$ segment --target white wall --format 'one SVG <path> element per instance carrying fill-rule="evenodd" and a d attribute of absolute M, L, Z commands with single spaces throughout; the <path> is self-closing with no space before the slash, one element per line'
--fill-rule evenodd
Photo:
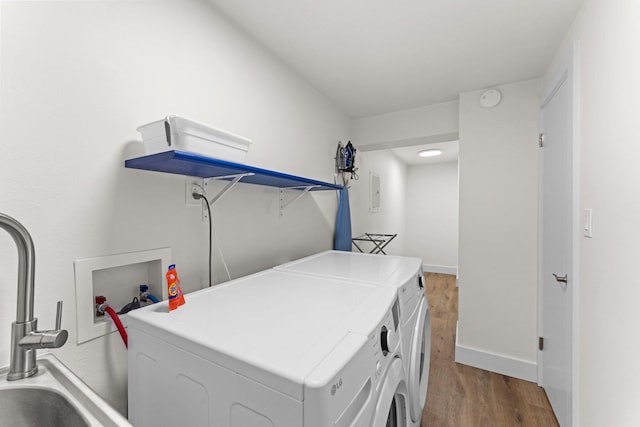
<path fill-rule="evenodd" d="M 73 260 L 170 246 L 186 292 L 207 284 L 207 224 L 200 221 L 200 208 L 184 207 L 184 177 L 124 169 L 124 159 L 145 154 L 136 127 L 174 112 L 248 137 L 254 140 L 247 160 L 249 164 L 331 182 L 336 141 L 349 139 L 350 120 L 289 69 L 223 19 L 205 0 L 176 1 L 100 2 L 1 2 L 1 126 L 0 211 L 19 219 L 30 231 L 36 246 L 36 313 L 41 327 L 53 327 L 56 299 L 65 300 L 63 326 L 71 332 L 68 343 L 55 354 L 118 410 L 126 412 L 126 352 L 116 334 L 77 346 L 76 338 Z M 277 189 L 240 184 L 213 207 L 218 235 L 232 274 L 236 277 L 311 253 L 332 247 L 336 200 L 335 192 L 308 195 L 288 209 L 279 220 Z M 6 233 L 0 232 L 0 256 L 3 272 L 0 283 L 0 365 L 8 364 L 10 322 L 14 320 L 17 259 L 15 246 Z M 215 282 L 225 278 L 218 257 L 214 254 Z"/>
<path fill-rule="evenodd" d="M 497 87 L 503 94 L 502 103 L 491 109 L 482 108 L 478 101 L 482 90 L 460 94 L 459 213 L 459 319 L 458 346 L 481 358 L 490 355 L 499 364 L 520 366 L 525 372 L 509 371 L 509 375 L 524 377 L 535 375 L 536 350 L 537 248 L 537 167 L 538 101 L 540 81 L 535 80 Z"/>
<path fill-rule="evenodd" d="M 400 145 L 414 145 L 432 142 L 440 142 L 456 140 L 458 131 L 458 100 L 415 108 L 353 120 L 353 135 L 355 141 L 364 149 L 375 149 L 388 148 Z"/>
<path fill-rule="evenodd" d="M 386 254 L 403 255 L 406 230 L 404 213 L 406 200 L 407 166 L 389 150 L 367 152 L 358 152 L 356 158 L 360 180 L 350 182 L 351 187 L 349 191 L 352 220 L 352 230 L 354 238 L 364 233 L 399 234 L 385 249 Z M 369 212 L 369 175 L 371 170 L 380 176 L 380 208 L 376 213 Z M 373 249 L 372 244 L 366 243 L 360 247 L 365 251 Z M 354 247 L 354 251 L 358 250 Z"/>
<path fill-rule="evenodd" d="M 457 162 L 449 162 L 423 165 L 409 165 L 407 172 L 406 209 L 405 213 L 407 234 L 404 253 L 408 256 L 415 256 L 422 259 L 426 271 L 432 271 L 456 274 L 458 259 L 458 166 Z"/>
<path fill-rule="evenodd" d="M 640 3 L 632 0 L 586 0 L 573 28 L 558 53 L 555 64 L 565 57 L 573 40 L 580 40 L 579 66 L 581 107 L 580 112 L 580 209 L 593 208 L 593 238 L 580 238 L 578 322 L 578 347 L 575 425 L 584 427 L 608 425 L 623 426 L 640 426 L 640 388 L 638 362 L 640 355 L 638 308 L 640 297 L 637 268 L 640 246 L 638 223 L 640 216 L 640 200 L 637 196 L 640 179 L 638 132 L 638 117 L 640 110 L 640 58 L 637 54 L 640 37 Z"/>

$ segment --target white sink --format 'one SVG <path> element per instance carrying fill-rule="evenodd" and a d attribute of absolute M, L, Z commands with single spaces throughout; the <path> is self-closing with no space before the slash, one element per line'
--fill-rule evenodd
<path fill-rule="evenodd" d="M 3 425 L 9 425 L 13 427 L 29 426 L 48 427 L 88 427 L 101 426 L 110 427 L 123 426 L 131 427 L 130 423 L 83 382 L 55 357 L 51 354 L 42 354 L 37 358 L 38 372 L 34 376 L 15 381 L 6 381 L 8 368 L 0 369 L 0 411 Z"/>

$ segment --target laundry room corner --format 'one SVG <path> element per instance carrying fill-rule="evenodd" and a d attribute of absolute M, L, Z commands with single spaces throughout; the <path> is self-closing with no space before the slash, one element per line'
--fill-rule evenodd
<path fill-rule="evenodd" d="M 54 324 L 56 300 L 65 300 L 61 325 L 69 331 L 69 341 L 54 353 L 110 404 L 126 415 L 126 351 L 116 333 L 81 344 L 77 343 L 74 272 L 74 260 L 170 247 L 186 292 L 207 287 L 207 223 L 202 221 L 202 207 L 185 205 L 185 177 L 123 168 L 125 159 L 145 155 L 137 127 L 170 114 L 180 114 L 253 139 L 247 162 L 253 165 L 333 182 L 335 143 L 350 139 L 350 119 L 326 98 L 225 18 L 209 2 L 190 0 L 180 2 L 0 2 L 1 77 L 0 113 L 2 118 L 3 167 L 0 173 L 3 190 L 0 211 L 20 219 L 33 235 L 37 256 L 35 309 L 42 325 Z M 245 185 L 228 194 L 212 208 L 219 243 L 232 277 L 246 275 L 295 258 L 331 248 L 337 202 L 334 191 L 306 196 L 280 216 L 278 190 Z M 14 320 L 16 272 L 10 267 L 0 280 L 1 298 L 0 366 L 9 361 L 10 323 Z M 18 265 L 13 243 L 3 234 L 0 238 L 0 256 L 9 266 Z M 214 284 L 228 279 L 218 252 L 213 253 Z"/>

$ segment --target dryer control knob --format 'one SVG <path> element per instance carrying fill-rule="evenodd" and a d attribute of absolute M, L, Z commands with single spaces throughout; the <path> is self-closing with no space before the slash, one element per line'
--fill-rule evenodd
<path fill-rule="evenodd" d="M 384 325 L 381 330 L 380 337 L 380 343 L 382 351 L 385 357 L 394 346 L 394 335 L 392 330 L 387 329 Z"/>

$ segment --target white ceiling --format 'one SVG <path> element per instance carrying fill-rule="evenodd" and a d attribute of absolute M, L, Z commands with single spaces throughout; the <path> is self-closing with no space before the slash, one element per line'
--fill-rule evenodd
<path fill-rule="evenodd" d="M 262 0 L 209 0 L 225 15 L 279 57 L 317 89 L 328 97 L 352 118 L 364 117 L 457 99 L 459 93 L 542 76 L 578 10 L 581 0 Z"/>

